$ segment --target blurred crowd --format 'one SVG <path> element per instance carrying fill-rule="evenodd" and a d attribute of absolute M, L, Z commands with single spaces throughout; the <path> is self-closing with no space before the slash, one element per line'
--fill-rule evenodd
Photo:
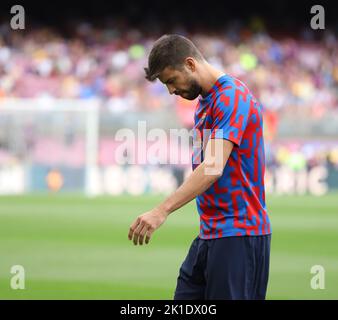
<path fill-rule="evenodd" d="M 295 171 L 300 171 L 322 165 L 334 168 L 336 170 L 338 170 L 338 147 L 337 142 L 316 140 L 308 141 L 300 141 L 296 139 L 291 139 L 287 141 L 272 144 L 268 143 L 265 145 L 266 163 L 267 167 L 270 168 L 282 166 L 287 167 Z"/>
<path fill-rule="evenodd" d="M 47 97 L 87 99 L 99 97 L 105 99 L 107 108 L 114 112 L 123 112 L 131 110 L 140 110 L 149 111 L 176 106 L 183 123 L 189 125 L 189 121 L 190 113 L 185 113 L 186 104 L 177 97 L 169 96 L 165 87 L 160 82 L 150 83 L 145 80 L 143 69 L 147 64 L 147 54 L 158 34 L 144 34 L 136 29 L 102 28 L 94 27 L 87 23 L 80 23 L 72 30 L 72 34 L 66 36 L 50 28 L 46 27 L 22 31 L 13 31 L 6 25 L 0 26 L 0 97 Z M 184 29 L 176 30 L 192 39 L 211 63 L 246 82 L 262 103 L 267 113 L 271 115 L 283 113 L 311 118 L 319 118 L 328 112 L 338 112 L 338 40 L 336 34 L 327 30 L 320 39 L 313 40 L 307 33 L 296 37 L 292 35 L 280 37 L 267 33 L 263 29 L 255 32 L 248 28 L 234 26 L 218 33 L 208 33 L 198 32 L 191 34 Z"/>

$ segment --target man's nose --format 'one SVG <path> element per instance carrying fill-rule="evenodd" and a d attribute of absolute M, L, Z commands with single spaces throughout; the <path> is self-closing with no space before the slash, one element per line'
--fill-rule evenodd
<path fill-rule="evenodd" d="M 168 90 L 171 95 L 175 93 L 176 89 L 172 86 L 171 85 L 167 85 Z"/>

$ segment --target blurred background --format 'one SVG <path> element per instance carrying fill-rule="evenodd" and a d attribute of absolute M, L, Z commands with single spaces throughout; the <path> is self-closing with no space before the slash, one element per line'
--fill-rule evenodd
<path fill-rule="evenodd" d="M 192 240 L 198 233 L 198 216 L 194 201 L 170 216 L 166 224 L 159 229 L 148 246 L 135 247 L 126 239 L 129 226 L 136 216 L 151 209 L 179 186 L 190 171 L 191 148 L 169 141 L 163 152 L 158 153 L 151 142 L 137 135 L 139 121 L 145 121 L 147 129 L 192 129 L 195 103 L 169 94 L 161 82 L 150 83 L 144 79 L 144 68 L 147 64 L 147 56 L 155 40 L 165 33 L 179 33 L 193 40 L 210 63 L 245 82 L 264 107 L 267 203 L 273 230 L 270 281 L 267 299 L 338 299 L 338 24 L 337 9 L 333 2 L 279 1 L 249 4 L 241 1 L 220 4 L 195 1 L 161 3 L 157 1 L 131 1 L 116 4 L 100 1 L 43 3 L 20 3 L 25 11 L 25 29 L 13 30 L 10 23 L 12 2 L 2 1 L 0 5 L 0 299 L 92 299 L 172 299 L 178 271 Z M 10 286 L 12 265 L 22 265 L 26 272 L 26 289 L 13 291 Z M 325 30 L 313 30 L 309 24 L 313 16 L 309 10 L 316 4 L 321 4 L 325 10 Z M 126 127 L 136 133 L 135 143 L 124 144 L 125 151 L 123 159 L 116 157 L 122 143 L 116 137 L 117 131 Z M 325 268 L 325 289 L 314 290 L 310 284 L 312 278 L 311 267 L 319 264 Z M 146 162 L 129 164 L 127 160 L 139 154 L 146 155 Z M 165 164 L 170 154 L 180 155 L 180 164 Z"/>

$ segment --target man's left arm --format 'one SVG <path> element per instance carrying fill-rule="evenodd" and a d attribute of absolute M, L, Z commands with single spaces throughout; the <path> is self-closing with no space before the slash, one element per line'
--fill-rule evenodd
<path fill-rule="evenodd" d="M 130 227 L 128 236 L 129 240 L 133 240 L 135 245 L 139 244 L 142 245 L 145 236 L 145 243 L 148 243 L 151 237 L 152 233 L 162 225 L 170 214 L 183 206 L 208 189 L 223 173 L 224 168 L 230 155 L 234 145 L 232 142 L 226 139 L 209 139 L 206 149 L 204 160 L 190 175 L 177 190 L 164 201 L 153 209 L 137 217 Z"/>

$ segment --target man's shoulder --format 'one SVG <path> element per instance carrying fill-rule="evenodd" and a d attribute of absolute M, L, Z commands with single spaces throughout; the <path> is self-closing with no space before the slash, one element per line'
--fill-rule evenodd
<path fill-rule="evenodd" d="M 236 78 L 232 76 L 227 75 L 222 82 L 215 92 L 215 93 L 211 102 L 211 107 L 215 108 L 233 106 L 235 102 L 235 98 L 238 93 L 237 92 L 243 91 L 242 86 L 246 86 L 241 81 Z"/>
<path fill-rule="evenodd" d="M 225 75 L 222 80 L 222 81 L 215 92 L 214 98 L 214 102 L 220 102 L 217 100 L 221 98 L 224 96 L 229 96 L 227 97 L 235 96 L 237 90 L 240 93 L 244 94 L 248 94 L 252 95 L 249 89 L 245 83 L 241 80 L 231 75 Z"/>
<path fill-rule="evenodd" d="M 248 102 L 253 101 L 255 106 L 260 105 L 260 103 L 254 95 L 246 84 L 241 80 L 233 76 L 227 75 L 224 81 L 216 92 L 214 98 L 213 105 L 216 105 L 220 103 L 231 104 L 235 103 L 236 95 L 238 98 L 238 102 Z"/>

